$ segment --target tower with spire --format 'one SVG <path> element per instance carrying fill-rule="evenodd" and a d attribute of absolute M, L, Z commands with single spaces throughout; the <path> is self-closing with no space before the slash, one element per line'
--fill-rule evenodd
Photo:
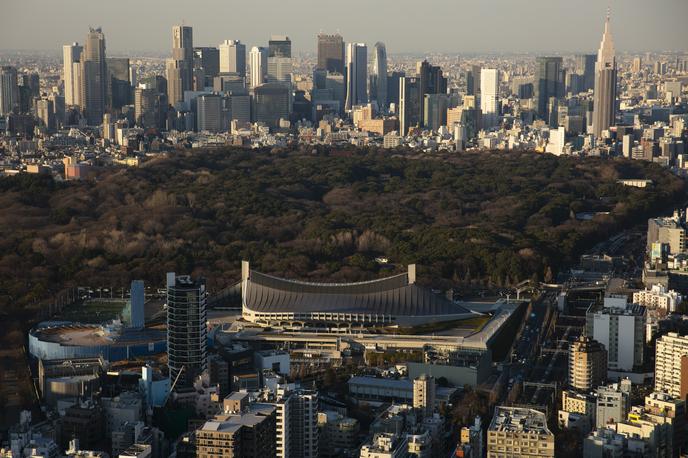
<path fill-rule="evenodd" d="M 595 68 L 595 79 L 593 105 L 592 134 L 597 138 L 600 138 L 602 132 L 608 129 L 615 124 L 616 110 L 617 84 L 617 73 L 614 44 L 610 28 L 610 13 L 608 9 L 602 41 L 598 53 Z"/>

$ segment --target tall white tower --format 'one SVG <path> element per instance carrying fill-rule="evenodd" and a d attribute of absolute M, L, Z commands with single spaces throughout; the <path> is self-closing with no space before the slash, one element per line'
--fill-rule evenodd
<path fill-rule="evenodd" d="M 499 71 L 496 69 L 482 69 L 480 73 L 480 84 L 481 90 L 480 101 L 480 105 L 483 116 L 483 125 L 486 127 L 491 127 L 497 124 L 499 113 Z"/>
<path fill-rule="evenodd" d="M 77 64 L 79 63 L 83 47 L 76 42 L 72 44 L 63 46 L 63 75 L 64 87 L 65 105 L 79 105 L 79 81 L 78 76 L 80 72 Z"/>
<path fill-rule="evenodd" d="M 593 104 L 593 134 L 596 138 L 600 137 L 602 132 L 614 124 L 616 113 L 617 79 L 617 73 L 614 44 L 610 28 L 610 17 L 608 12 L 605 24 L 604 32 L 598 53 L 595 69 L 595 82 Z"/>
<path fill-rule="evenodd" d="M 265 76 L 267 72 L 268 54 L 267 48 L 254 46 L 251 50 L 249 54 L 250 80 L 250 87 L 257 87 L 265 82 Z"/>

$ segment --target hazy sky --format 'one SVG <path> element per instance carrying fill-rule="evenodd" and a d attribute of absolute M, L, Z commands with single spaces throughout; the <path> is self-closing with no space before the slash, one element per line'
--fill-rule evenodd
<path fill-rule="evenodd" d="M 194 45 L 216 45 L 225 39 L 240 39 L 248 45 L 265 44 L 270 34 L 288 34 L 292 39 L 294 52 L 315 51 L 315 36 L 319 31 L 340 32 L 346 41 L 368 42 L 385 41 L 389 53 L 406 52 L 550 52 L 593 51 L 598 47 L 608 2 L 601 0 L 242 0 L 0 0 L 0 49 L 59 49 L 62 44 L 83 40 L 89 26 L 103 26 L 108 50 L 113 53 L 135 50 L 168 52 L 171 48 L 171 25 L 183 22 L 194 27 Z M 612 28 L 617 50 L 688 50 L 688 0 L 612 0 Z"/>

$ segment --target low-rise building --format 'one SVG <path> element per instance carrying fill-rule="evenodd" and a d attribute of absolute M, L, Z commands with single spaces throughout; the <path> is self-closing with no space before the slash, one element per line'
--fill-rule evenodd
<path fill-rule="evenodd" d="M 595 424 L 597 428 L 603 428 L 608 425 L 613 424 L 625 418 L 630 408 L 630 394 L 632 385 L 629 379 L 625 379 L 620 382 L 600 387 L 596 391 L 597 395 L 595 419 Z"/>
<path fill-rule="evenodd" d="M 332 411 L 318 412 L 319 444 L 319 456 L 326 458 L 333 458 L 348 454 L 353 450 L 357 449 L 359 444 L 358 439 L 359 429 L 360 431 L 358 420 L 344 416 L 339 413 Z"/>
<path fill-rule="evenodd" d="M 487 451 L 487 458 L 495 458 L 509 456 L 532 456 L 555 457 L 554 434 L 548 429 L 545 413 L 533 409 L 497 406 L 492 421 L 488 430 Z"/>
<path fill-rule="evenodd" d="M 388 433 L 379 433 L 374 435 L 370 443 L 364 444 L 361 448 L 359 458 L 404 458 L 408 456 L 408 440 L 405 434 L 399 435 Z"/>
<path fill-rule="evenodd" d="M 682 301 L 682 295 L 673 290 L 668 290 L 663 284 L 655 284 L 649 289 L 638 291 L 633 294 L 633 302 L 646 307 L 649 309 L 661 309 L 669 313 L 676 312 L 678 307 Z"/>

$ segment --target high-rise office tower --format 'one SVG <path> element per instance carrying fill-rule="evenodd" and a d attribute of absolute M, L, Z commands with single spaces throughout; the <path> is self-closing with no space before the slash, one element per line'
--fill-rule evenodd
<path fill-rule="evenodd" d="M 387 102 L 389 106 L 393 103 L 398 107 L 399 103 L 400 87 L 400 78 L 406 77 L 405 72 L 401 71 L 394 71 L 389 73 L 387 77 Z"/>
<path fill-rule="evenodd" d="M 77 78 L 80 73 L 79 69 L 74 67 L 79 65 L 83 48 L 76 42 L 72 44 L 63 46 L 63 76 L 64 86 L 65 104 L 69 106 L 80 105 L 79 99 L 80 89 L 80 80 Z"/>
<path fill-rule="evenodd" d="M 192 89 L 193 75 L 193 60 L 194 56 L 193 45 L 193 36 L 192 27 L 188 26 L 175 25 L 173 29 L 172 58 L 167 60 L 166 65 L 166 77 L 168 81 L 168 99 L 170 104 L 174 105 L 182 101 L 184 92 Z"/>
<path fill-rule="evenodd" d="M 387 79 L 387 56 L 385 44 L 381 42 L 377 42 L 374 47 L 373 66 L 371 78 L 371 99 L 377 100 L 378 106 L 381 111 L 386 111 L 388 106 Z"/>
<path fill-rule="evenodd" d="M 564 81 L 561 79 L 562 57 L 538 57 L 536 60 L 536 71 L 534 85 L 534 96 L 536 100 L 536 105 L 537 115 L 540 119 L 549 120 L 548 105 L 551 97 L 562 97 L 564 90 Z"/>
<path fill-rule="evenodd" d="M 226 40 L 219 45 L 219 73 L 236 73 L 243 77 L 246 75 L 246 47 L 238 40 Z"/>
<path fill-rule="evenodd" d="M 575 74 L 580 75 L 582 82 L 579 86 L 579 90 L 586 91 L 594 88 L 596 55 L 592 54 L 575 55 Z"/>
<path fill-rule="evenodd" d="M 466 77 L 467 95 L 476 96 L 480 93 L 481 67 L 477 65 L 472 65 L 470 70 L 466 72 Z"/>
<path fill-rule="evenodd" d="M 222 108 L 222 97 L 217 94 L 203 94 L 197 98 L 197 128 L 199 132 L 206 131 L 213 133 L 225 131 L 228 129 L 223 125 Z"/>
<path fill-rule="evenodd" d="M 481 89 L 480 106 L 483 117 L 483 127 L 492 127 L 497 124 L 499 116 L 499 71 L 496 69 L 481 69 L 481 81 L 480 85 Z"/>
<path fill-rule="evenodd" d="M 423 103 L 424 103 L 424 118 L 423 123 L 426 128 L 433 131 L 437 131 L 442 126 L 446 124 L 447 114 L 448 97 L 447 94 L 425 94 Z"/>
<path fill-rule="evenodd" d="M 268 52 L 268 82 L 275 83 L 280 83 L 290 88 L 291 86 L 292 65 L 291 50 L 291 41 L 288 36 L 272 35 L 269 41 Z"/>
<path fill-rule="evenodd" d="M 163 111 L 166 107 L 166 95 L 160 93 L 158 88 L 152 87 L 143 87 L 139 86 L 134 91 L 134 114 L 135 124 L 139 127 L 146 129 L 153 128 L 161 128 L 165 125 L 162 118 Z"/>
<path fill-rule="evenodd" d="M 136 65 L 131 65 L 130 63 L 129 70 L 129 78 L 130 84 L 132 88 L 136 88 L 138 85 L 138 66 Z"/>
<path fill-rule="evenodd" d="M 424 109 L 425 105 L 423 102 L 425 94 L 447 94 L 447 78 L 443 76 L 443 72 L 439 66 L 433 66 L 425 60 L 417 63 L 417 74 L 420 85 L 420 106 L 419 121 L 424 124 L 425 116 Z"/>
<path fill-rule="evenodd" d="M 41 125 L 45 127 L 48 130 L 53 130 L 55 127 L 55 120 L 54 105 L 52 101 L 47 98 L 42 98 L 36 101 L 36 116 L 39 120 Z"/>
<path fill-rule="evenodd" d="M 606 19 L 604 32 L 598 53 L 595 74 L 595 83 L 593 103 L 593 135 L 598 138 L 600 137 L 602 132 L 615 124 L 617 87 L 617 73 L 614 44 L 609 26 L 610 20 L 609 14 Z"/>
<path fill-rule="evenodd" d="M 263 47 L 254 47 L 251 50 L 249 56 L 250 78 L 250 87 L 254 88 L 262 84 L 266 81 L 266 76 L 268 64 L 268 49 Z"/>
<path fill-rule="evenodd" d="M 107 86 L 108 102 L 109 107 L 120 110 L 122 106 L 131 104 L 131 92 L 129 58 L 106 58 L 106 64 L 108 77 L 106 82 Z"/>
<path fill-rule="evenodd" d="M 82 79 L 80 100 L 82 111 L 89 125 L 99 125 L 102 121 L 102 116 L 105 111 L 105 107 L 107 92 L 107 78 L 106 57 L 105 52 L 106 48 L 104 35 L 101 29 L 90 29 L 84 44 L 81 61 L 82 73 L 81 77 Z"/>
<path fill-rule="evenodd" d="M 55 121 L 58 128 L 62 128 L 64 126 L 65 116 L 65 109 L 64 96 L 63 96 L 56 92 L 52 92 L 48 97 L 49 100 L 52 101 L 55 115 Z"/>
<path fill-rule="evenodd" d="M 284 84 L 276 83 L 265 83 L 254 88 L 253 109 L 254 121 L 264 123 L 270 127 L 278 127 L 280 119 L 288 119 L 290 110 L 290 98 L 289 89 Z"/>
<path fill-rule="evenodd" d="M 268 57 L 277 57 L 290 58 L 292 57 L 291 48 L 291 41 L 288 36 L 276 35 L 272 35 L 268 43 Z"/>
<path fill-rule="evenodd" d="M 414 77 L 401 77 L 399 80 L 399 109 L 400 131 L 400 135 L 406 135 L 410 127 L 420 126 L 422 121 L 420 117 L 421 113 L 420 105 L 422 104 L 422 95 L 421 91 L 420 78 Z"/>
<path fill-rule="evenodd" d="M 165 77 L 167 81 L 167 96 L 170 104 L 173 106 L 183 101 L 184 87 L 184 83 L 185 65 L 183 61 L 170 58 L 166 60 L 165 71 Z"/>
<path fill-rule="evenodd" d="M 177 276 L 173 273 L 167 273 L 167 336 L 168 364 L 172 381 L 178 378 L 176 388 L 187 387 L 191 386 L 196 377 L 207 369 L 207 350 L 206 305 L 207 293 L 204 279 L 193 279 L 189 276 Z"/>
<path fill-rule="evenodd" d="M 641 57 L 636 57 L 633 59 L 632 68 L 633 73 L 638 73 L 641 71 L 642 67 L 642 61 Z"/>
<path fill-rule="evenodd" d="M 19 105 L 19 88 L 18 84 L 17 71 L 15 67 L 7 66 L 0 67 L 0 115 L 11 113 L 14 107 Z"/>
<path fill-rule="evenodd" d="M 367 84 L 367 46 L 363 43 L 348 43 L 346 56 L 347 74 L 347 92 L 345 106 L 345 110 L 350 111 L 353 106 L 368 103 Z"/>
<path fill-rule="evenodd" d="M 338 33 L 333 35 L 323 34 L 319 34 L 317 38 L 318 41 L 317 48 L 318 55 L 317 68 L 329 71 L 327 72 L 344 74 L 345 45 L 342 36 Z"/>
<path fill-rule="evenodd" d="M 175 25 L 173 28 L 173 43 L 172 45 L 173 53 L 172 57 L 177 60 L 187 60 L 193 58 L 193 32 L 191 26 Z"/>
<path fill-rule="evenodd" d="M 194 69 L 202 69 L 205 80 L 204 86 L 207 87 L 212 86 L 213 78 L 219 74 L 219 49 L 212 47 L 196 47 L 194 50 Z"/>
<path fill-rule="evenodd" d="M 572 388 L 586 392 L 594 389 L 603 384 L 607 376 L 607 353 L 603 345 L 596 341 L 582 335 L 578 340 L 572 343 L 569 350 L 569 383 Z"/>
<path fill-rule="evenodd" d="M 268 56 L 267 78 L 267 82 L 274 83 L 278 83 L 290 88 L 291 86 L 292 68 L 293 70 L 292 59 L 288 57 L 272 57 Z"/>
<path fill-rule="evenodd" d="M 655 364 L 655 391 L 660 391 L 665 392 L 675 398 L 685 400 L 688 395 L 688 336 L 682 336 L 676 333 L 671 332 L 657 339 L 656 343 Z"/>

